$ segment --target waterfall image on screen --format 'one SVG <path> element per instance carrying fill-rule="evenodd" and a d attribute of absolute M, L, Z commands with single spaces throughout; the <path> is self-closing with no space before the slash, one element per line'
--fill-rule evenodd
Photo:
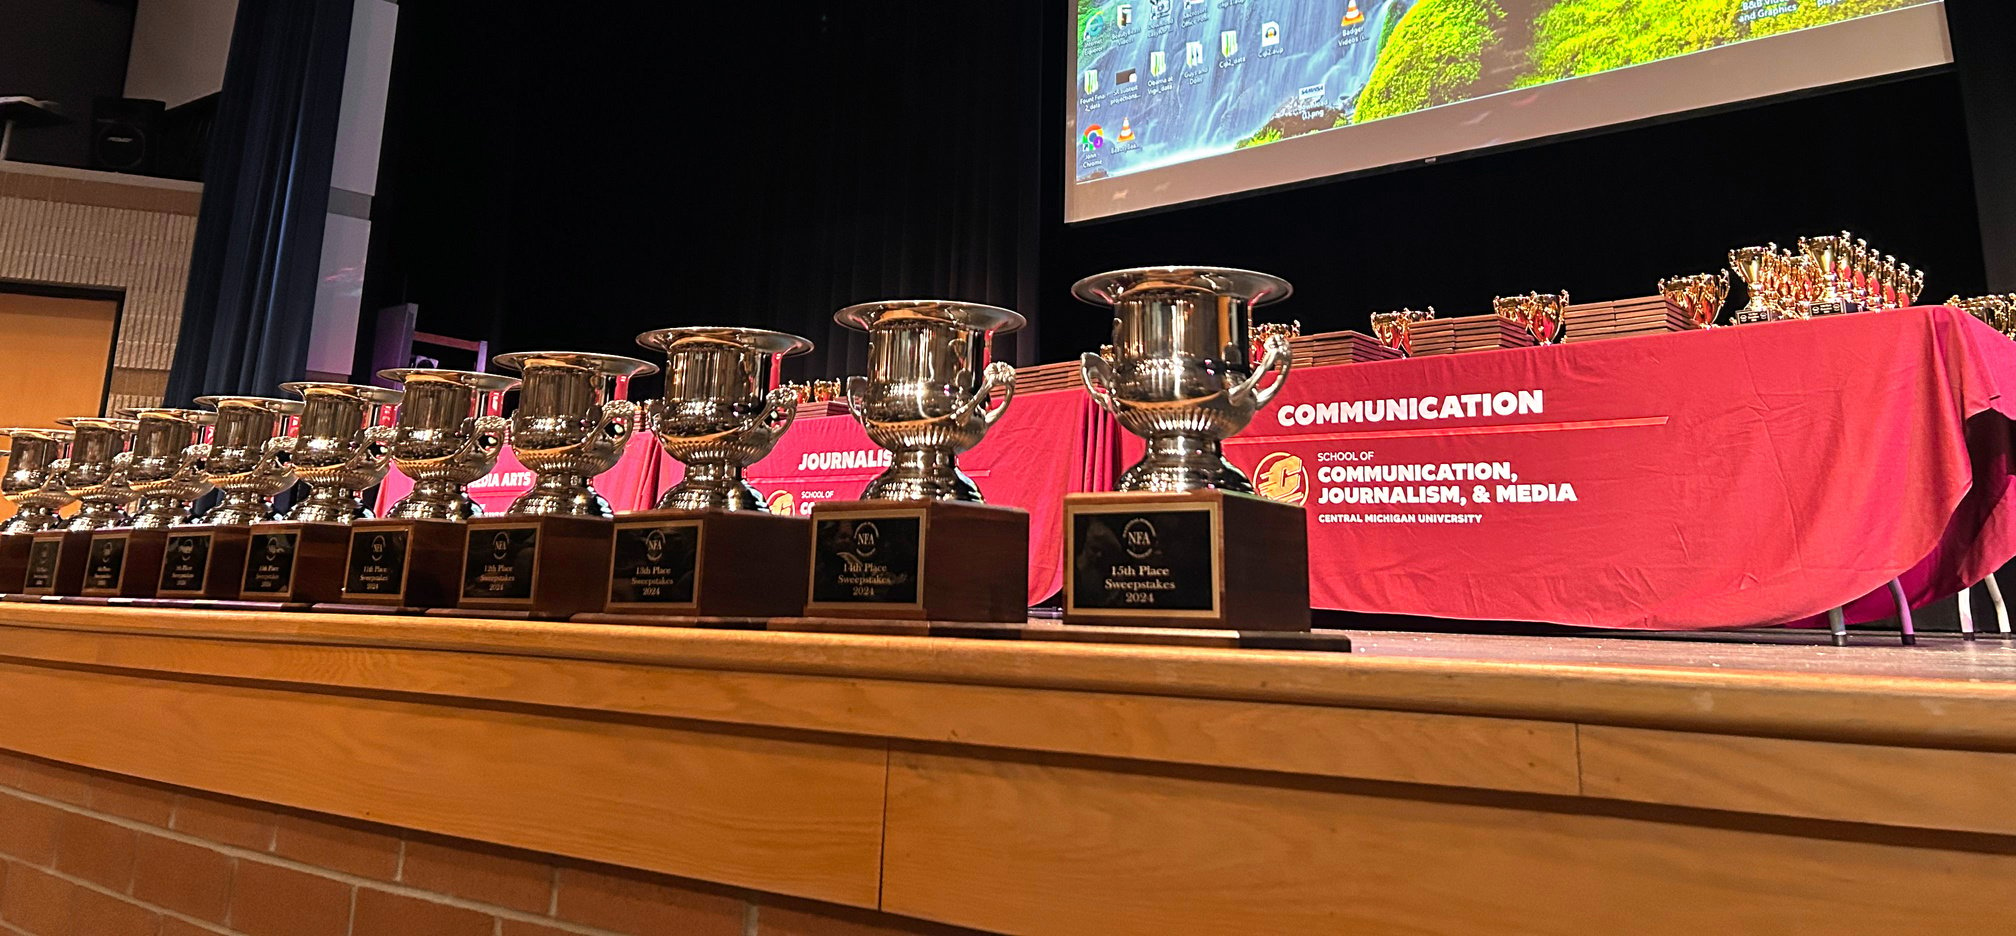
<path fill-rule="evenodd" d="M 1068 218 L 1079 220 L 1571 132 L 1950 62 L 1940 0 L 1075 0 Z"/>

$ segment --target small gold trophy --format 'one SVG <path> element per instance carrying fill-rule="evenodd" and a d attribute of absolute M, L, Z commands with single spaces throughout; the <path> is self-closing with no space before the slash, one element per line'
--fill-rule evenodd
<path fill-rule="evenodd" d="M 1954 296 L 1948 299 L 1945 304 L 1962 310 L 1994 328 L 2006 336 L 2016 338 L 2016 293 L 2002 295 L 1991 295 L 1969 298 Z"/>
<path fill-rule="evenodd" d="M 1499 317 L 1525 328 L 1534 338 L 1537 344 L 1557 343 L 1562 336 L 1562 323 L 1566 308 L 1570 303 L 1569 293 L 1565 290 L 1557 294 L 1540 294 L 1535 292 L 1522 296 L 1496 297 L 1492 300 L 1493 312 Z"/>
<path fill-rule="evenodd" d="M 1375 339 L 1381 344 L 1398 352 L 1404 356 L 1412 356 L 1412 332 L 1414 324 L 1434 318 L 1437 311 L 1430 305 L 1424 312 L 1409 308 L 1391 312 L 1373 313 L 1370 323 Z"/>
<path fill-rule="evenodd" d="M 1659 280 L 1660 292 L 1667 302 L 1681 310 L 1697 328 L 1711 328 L 1723 308 L 1730 290 L 1729 272 L 1725 270 L 1717 274 L 1696 274 Z"/>

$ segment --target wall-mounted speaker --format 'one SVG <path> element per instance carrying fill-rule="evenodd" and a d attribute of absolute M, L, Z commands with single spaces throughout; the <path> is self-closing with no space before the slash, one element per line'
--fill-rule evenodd
<path fill-rule="evenodd" d="M 97 98 L 94 105 L 91 147 L 91 168 L 120 172 L 146 173 L 151 171 L 158 147 L 155 139 L 165 106 L 163 101 L 119 98 Z"/>

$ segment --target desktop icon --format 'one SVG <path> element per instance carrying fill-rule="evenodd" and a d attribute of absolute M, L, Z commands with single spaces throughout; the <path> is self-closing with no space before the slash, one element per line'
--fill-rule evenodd
<path fill-rule="evenodd" d="M 1200 41 L 1190 41 L 1186 43 L 1185 52 L 1186 67 L 1201 66 L 1204 61 L 1204 52 Z"/>
<path fill-rule="evenodd" d="M 1124 88 L 1132 86 L 1136 82 L 1137 73 L 1136 69 L 1130 68 L 1116 72 L 1113 85 L 1117 88 Z"/>
<path fill-rule="evenodd" d="M 1356 0 L 1349 0 L 1347 7 L 1342 17 L 1340 25 L 1346 27 L 1365 23 L 1365 15 L 1360 9 Z"/>
<path fill-rule="evenodd" d="M 1099 74 L 1096 69 L 1089 69 L 1082 72 L 1081 79 L 1081 86 L 1083 93 L 1088 95 L 1097 93 L 1100 87 Z"/>
<path fill-rule="evenodd" d="M 1166 55 L 1164 51 L 1157 49 L 1150 52 L 1150 70 L 1151 76 L 1159 76 L 1167 72 Z"/>
<path fill-rule="evenodd" d="M 1280 28 L 1278 23 L 1270 21 L 1262 24 L 1261 31 L 1261 45 L 1264 47 L 1278 45 L 1280 41 Z"/>
<path fill-rule="evenodd" d="M 1156 17 L 1165 17 L 1169 15 L 1171 11 L 1171 0 L 1148 0 L 1151 11 Z"/>
<path fill-rule="evenodd" d="M 1105 144 L 1104 128 L 1100 125 L 1095 123 L 1087 127 L 1081 137 L 1081 148 L 1088 152 L 1096 152 L 1102 149 Z"/>
<path fill-rule="evenodd" d="M 1129 143 L 1134 141 L 1135 135 L 1131 128 L 1131 123 L 1128 118 L 1123 117 L 1122 124 L 1115 138 L 1117 143 Z"/>
<path fill-rule="evenodd" d="M 1115 10 L 1115 28 L 1124 29 L 1132 25 L 1133 15 L 1133 8 L 1131 4 L 1120 4 Z"/>
<path fill-rule="evenodd" d="M 1239 50 L 1236 30 L 1221 31 L 1221 57 L 1230 58 L 1236 55 Z"/>
<path fill-rule="evenodd" d="M 1083 41 L 1089 42 L 1103 37 L 1106 30 L 1106 19 L 1101 13 L 1093 12 L 1085 21 L 1082 28 L 1081 37 Z"/>

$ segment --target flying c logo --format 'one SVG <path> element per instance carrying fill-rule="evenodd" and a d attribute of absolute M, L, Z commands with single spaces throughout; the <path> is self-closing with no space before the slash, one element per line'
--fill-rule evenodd
<path fill-rule="evenodd" d="M 1303 461 L 1297 456 L 1282 452 L 1275 452 L 1264 457 L 1255 468 L 1256 492 L 1267 498 L 1295 506 L 1301 506 L 1305 503 L 1308 492 L 1308 482 L 1307 471 Z"/>

